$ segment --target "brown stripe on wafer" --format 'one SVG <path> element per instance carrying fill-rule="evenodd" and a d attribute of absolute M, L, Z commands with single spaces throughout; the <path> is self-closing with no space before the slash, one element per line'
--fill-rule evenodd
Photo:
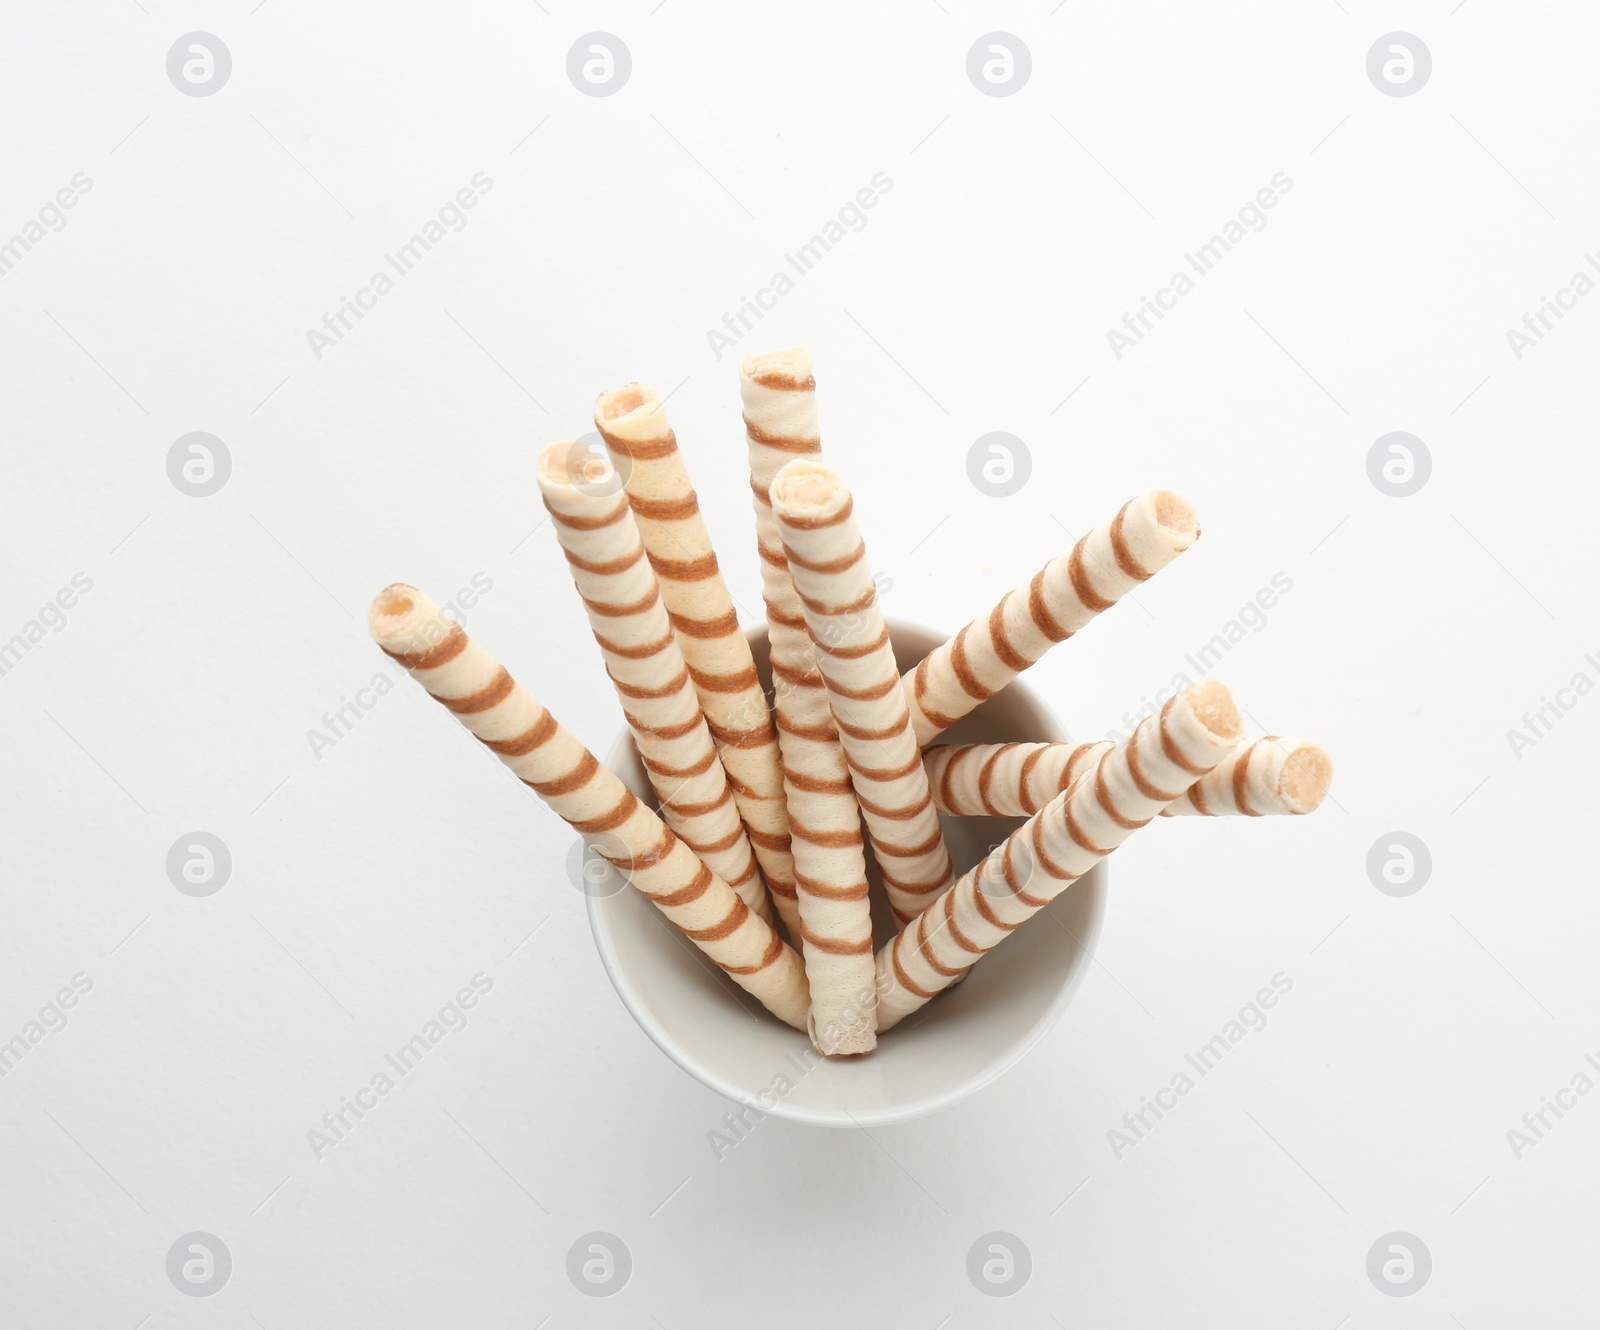
<path fill-rule="evenodd" d="M 972 893 L 973 901 L 979 912 L 990 925 L 1006 932 L 1010 932 L 1021 926 L 1022 921 L 1011 923 L 1004 921 L 996 914 L 986 898 L 986 893 L 980 888 Z"/>
<path fill-rule="evenodd" d="M 1020 771 L 1020 784 L 1019 797 L 1021 805 L 1026 813 L 1031 815 L 1039 811 L 1039 807 L 1034 800 L 1031 793 L 1031 775 L 1034 768 L 1044 755 L 1044 748 L 1036 748 L 1023 759 Z"/>
<path fill-rule="evenodd" d="M 784 711 L 778 711 L 774 717 L 776 728 L 786 733 L 817 742 L 830 742 L 837 739 L 837 731 L 832 724 L 825 723 L 817 725 L 803 726 L 794 721 Z"/>
<path fill-rule="evenodd" d="M 735 877 L 727 879 L 729 885 L 736 888 L 745 883 L 752 881 L 759 872 L 759 865 L 752 855 L 744 872 Z"/>
<path fill-rule="evenodd" d="M 842 721 L 835 717 L 835 722 L 840 732 L 853 738 L 868 741 L 880 741 L 887 740 L 899 735 L 910 723 L 909 712 L 902 712 L 902 718 L 892 725 L 874 728 L 856 726 Z"/>
<path fill-rule="evenodd" d="M 541 782 L 523 781 L 542 796 L 551 796 L 569 793 L 586 785 L 593 776 L 599 765 L 594 755 L 586 750 L 584 756 L 572 770 L 563 777 Z"/>
<path fill-rule="evenodd" d="M 611 862 L 620 866 L 626 865 L 630 870 L 641 870 L 659 863 L 671 854 L 679 840 L 671 830 L 663 824 L 661 839 L 655 847 L 641 854 L 614 856 L 604 856 Z"/>
<path fill-rule="evenodd" d="M 1068 834 L 1075 843 L 1087 853 L 1103 857 L 1111 852 L 1094 844 L 1078 824 L 1073 812 L 1070 798 L 1063 806 L 1063 818 Z"/>
<path fill-rule="evenodd" d="M 829 848 L 845 848 L 863 843 L 860 828 L 825 831 L 812 829 L 797 821 L 791 813 L 790 821 L 791 837 L 804 840 L 811 844 Z"/>
<path fill-rule="evenodd" d="M 978 776 L 978 788 L 979 802 L 990 815 L 1001 815 L 1000 809 L 993 803 L 990 793 L 992 786 L 994 765 L 1006 754 L 1017 746 L 1014 742 L 998 746 L 994 752 L 981 766 Z"/>
<path fill-rule="evenodd" d="M 871 641 L 853 645 L 832 646 L 813 637 L 812 642 L 816 649 L 832 657 L 839 659 L 857 659 L 871 654 L 883 648 L 890 641 L 886 624 L 881 633 Z"/>
<path fill-rule="evenodd" d="M 625 647 L 596 632 L 594 637 L 603 650 L 620 658 L 631 659 L 647 659 L 666 649 L 673 640 L 671 633 L 655 641 L 634 647 Z"/>
<path fill-rule="evenodd" d="M 408 669 L 429 669 L 438 667 L 453 659 L 464 650 L 469 640 L 459 623 L 453 623 L 450 629 L 438 643 L 424 650 L 416 652 L 397 652 L 382 648 L 386 654 Z"/>
<path fill-rule="evenodd" d="M 810 776 L 794 769 L 780 760 L 780 769 L 786 781 L 797 789 L 810 793 L 847 794 L 852 792 L 853 787 L 848 777 L 830 778 Z"/>
<path fill-rule="evenodd" d="M 635 699 L 658 699 L 675 697 L 689 681 L 689 674 L 687 666 L 666 683 L 658 687 L 648 687 L 626 683 L 619 679 L 608 665 L 606 671 L 618 692 L 623 696 Z"/>
<path fill-rule="evenodd" d="M 1242 813 L 1249 816 L 1261 816 L 1259 812 L 1251 807 L 1247 799 L 1246 786 L 1249 760 L 1262 739 L 1252 742 L 1238 759 L 1233 770 L 1231 783 L 1235 806 Z"/>
<path fill-rule="evenodd" d="M 1204 775 L 1208 768 L 1194 764 L 1183 754 L 1168 730 L 1167 720 L 1177 699 L 1176 696 L 1168 699 L 1160 714 L 1162 724 L 1158 727 L 1164 755 L 1175 765 L 1187 773 L 1193 775 Z"/>
<path fill-rule="evenodd" d="M 1059 879 L 1070 878 L 1072 874 L 1049 856 L 1043 841 L 1043 819 L 1033 820 L 1033 829 L 1030 837 L 1036 862 L 1051 876 Z"/>
<path fill-rule="evenodd" d="M 783 610 L 774 608 L 769 601 L 767 608 L 769 621 L 794 629 L 799 632 L 805 632 L 805 622 L 802 615 L 792 615 Z"/>
<path fill-rule="evenodd" d="M 934 801 L 931 789 L 918 800 L 904 806 L 887 807 L 876 804 L 857 792 L 856 797 L 857 801 L 865 811 L 875 816 L 897 821 L 909 820 L 921 814 Z"/>
<path fill-rule="evenodd" d="M 796 392 L 814 392 L 816 387 L 814 376 L 809 373 L 803 377 L 777 367 L 770 357 L 749 357 L 751 363 L 760 364 L 766 359 L 767 366 L 749 374 L 752 382 L 771 389 Z"/>
<path fill-rule="evenodd" d="M 473 714 L 487 710 L 502 701 L 510 695 L 515 685 L 513 680 L 502 665 L 491 682 L 472 694 L 456 698 L 447 698 L 435 696 L 447 709 L 456 714 Z"/>
<path fill-rule="evenodd" d="M 794 875 L 796 886 L 808 894 L 819 898 L 838 901 L 856 901 L 868 898 L 869 885 L 864 878 L 858 883 L 840 884 L 828 884 L 809 877 L 797 871 Z"/>
<path fill-rule="evenodd" d="M 788 567 L 787 559 L 781 550 L 775 551 L 763 543 L 758 542 L 758 554 L 762 561 L 778 569 L 786 571 Z"/>
<path fill-rule="evenodd" d="M 813 669 L 803 669 L 795 668 L 779 662 L 770 662 L 774 677 L 800 687 L 819 687 L 823 684 L 820 671 Z"/>
<path fill-rule="evenodd" d="M 797 930 L 806 943 L 830 954 L 839 955 L 855 955 L 869 953 L 872 949 L 871 935 L 858 941 L 848 941 L 822 936 L 807 928 L 802 917 Z"/>
<path fill-rule="evenodd" d="M 736 612 L 731 610 L 725 614 L 708 620 L 695 619 L 669 611 L 668 618 L 673 627 L 688 636 L 699 639 L 708 639 L 719 638 L 738 631 L 738 621 Z"/>
<path fill-rule="evenodd" d="M 688 674 L 699 688 L 721 693 L 741 692 L 759 683 L 759 677 L 754 665 L 735 673 L 710 673 L 687 667 Z"/>
<path fill-rule="evenodd" d="M 1084 565 L 1084 553 L 1085 541 L 1081 538 L 1074 546 L 1068 557 L 1068 573 L 1074 592 L 1083 605 L 1099 613 L 1110 608 L 1115 602 L 1102 596 L 1096 591 Z"/>
<path fill-rule="evenodd" d="M 1129 577 L 1138 582 L 1147 581 L 1152 575 L 1133 556 L 1128 547 L 1124 531 L 1124 521 L 1127 510 L 1133 500 L 1129 500 L 1118 512 L 1110 525 L 1109 534 L 1113 553 L 1120 569 Z"/>
<path fill-rule="evenodd" d="M 556 732 L 559 726 L 552 714 L 546 710 L 538 721 L 521 734 L 507 739 L 480 739 L 491 751 L 504 756 L 518 756 L 525 755 L 549 740 Z"/>
<path fill-rule="evenodd" d="M 942 908 L 945 919 L 945 929 L 953 940 L 964 950 L 977 955 L 983 955 L 983 949 L 961 932 L 954 918 L 955 893 L 952 891 L 945 894 L 936 908 Z"/>
<path fill-rule="evenodd" d="M 630 441 L 615 434 L 601 426 L 600 431 L 608 449 L 625 455 L 635 460 L 659 460 L 678 451 L 675 435 L 669 431 L 665 437 L 648 440 Z"/>
<path fill-rule="evenodd" d="M 607 618 L 615 618 L 626 617 L 642 613 L 656 604 L 659 599 L 659 588 L 653 581 L 646 594 L 633 603 L 617 605 L 582 597 L 584 605 L 593 612 Z"/>
<path fill-rule="evenodd" d="M 1028 668 L 1032 662 L 1015 649 L 1006 633 L 1005 624 L 1005 611 L 1013 591 L 996 604 L 989 614 L 988 627 L 997 657 L 1010 668 L 1019 672 Z"/>
<path fill-rule="evenodd" d="M 906 894 L 919 896 L 928 894 L 941 890 L 945 884 L 938 881 L 914 883 L 909 883 L 896 878 L 880 863 L 879 875 L 884 884 Z"/>
<path fill-rule="evenodd" d="M 750 828 L 748 834 L 752 841 L 764 848 L 775 851 L 785 851 L 790 848 L 791 838 L 788 833 L 772 833 Z"/>
<path fill-rule="evenodd" d="M 1116 807 L 1105 777 L 1105 755 L 1095 767 L 1094 782 L 1095 795 L 1103 811 L 1119 826 L 1127 830 L 1136 830 L 1142 823 L 1125 817 Z"/>
<path fill-rule="evenodd" d="M 1059 623 L 1050 611 L 1043 592 L 1045 575 L 1051 565 L 1047 565 L 1038 571 L 1030 581 L 1028 590 L 1030 616 L 1036 628 L 1053 643 L 1059 643 L 1071 637 L 1072 631 Z"/>
<path fill-rule="evenodd" d="M 702 858 L 706 855 L 719 853 L 732 848 L 744 835 L 742 824 L 736 824 L 725 836 L 712 841 L 700 842 L 685 836 L 679 837 Z"/>
<path fill-rule="evenodd" d="M 864 688 L 849 688 L 830 679 L 827 684 L 828 690 L 832 695 L 858 701 L 871 701 L 887 696 L 901 687 L 898 675 L 890 673 L 880 683 Z"/>
<path fill-rule="evenodd" d="M 762 485 L 752 477 L 749 482 L 753 495 L 762 505 L 770 508 L 771 504 L 770 499 L 769 487 Z"/>
<path fill-rule="evenodd" d="M 754 974 L 774 963 L 783 952 L 784 945 L 775 933 L 760 963 L 754 966 L 742 967 L 715 962 L 724 971 L 731 974 Z"/>
<path fill-rule="evenodd" d="M 862 594 L 850 602 L 834 605 L 803 595 L 797 595 L 800 602 L 807 608 L 818 614 L 829 616 L 838 616 L 859 613 L 875 602 L 877 595 L 875 586 L 869 586 Z"/>
<path fill-rule="evenodd" d="M 623 572 L 637 564 L 646 554 L 644 546 L 640 544 L 629 554 L 607 561 L 593 561 L 583 558 L 564 548 L 563 553 L 568 563 L 584 571 L 599 575 L 613 575 Z"/>
<path fill-rule="evenodd" d="M 732 791 L 725 787 L 719 797 L 711 801 L 689 802 L 666 798 L 661 801 L 663 807 L 667 807 L 684 817 L 692 817 L 704 815 L 727 805 L 732 799 Z"/>
<path fill-rule="evenodd" d="M 699 512 L 697 495 L 692 491 L 685 498 L 670 500 L 650 500 L 630 496 L 629 502 L 636 517 L 648 520 L 667 522 L 684 520 Z"/>
<path fill-rule="evenodd" d="M 683 722 L 666 726 L 652 726 L 644 723 L 625 710 L 624 714 L 630 728 L 663 740 L 668 740 L 683 737 L 698 727 L 703 718 L 697 714 Z"/>
<path fill-rule="evenodd" d="M 930 999 L 934 994 L 919 987 L 911 981 L 901 965 L 898 954 L 900 941 L 905 935 L 902 933 L 890 947 L 890 961 L 897 979 L 903 987 L 917 996 Z"/>
<path fill-rule="evenodd" d="M 752 424 L 746 415 L 743 420 L 748 437 L 756 442 L 779 451 L 799 454 L 814 453 L 820 449 L 820 437 L 793 437 L 773 433 Z"/>
<path fill-rule="evenodd" d="M 897 858 L 913 858 L 932 853 L 935 848 L 942 843 L 943 838 L 941 830 L 936 824 L 933 831 L 923 842 L 908 847 L 874 840 L 874 852 L 881 858 L 885 855 Z M 927 890 L 937 890 L 948 883 L 941 881 L 935 881 L 927 884 Z"/>
<path fill-rule="evenodd" d="M 1129 737 L 1125 750 L 1127 763 L 1131 776 L 1138 791 L 1147 799 L 1165 804 L 1178 796 L 1165 791 L 1151 782 L 1144 773 L 1138 751 L 1139 730 L 1135 730 Z"/>
<path fill-rule="evenodd" d="M 901 779 L 922 765 L 920 753 L 914 753 L 912 758 L 905 764 L 897 768 L 872 768 L 861 765 L 846 752 L 845 759 L 850 768 L 865 778 L 876 781 L 885 782 Z"/>
<path fill-rule="evenodd" d="M 846 571 L 866 555 L 864 542 L 859 542 L 854 551 L 845 556 L 833 559 L 817 561 L 805 559 L 786 552 L 792 566 L 797 564 L 803 568 L 823 574 L 834 574 Z M 813 527 L 831 525 L 849 516 L 848 506 L 845 511 L 837 516 L 826 521 L 816 520 L 801 522 L 790 519 L 790 525 L 803 525 Z"/>
<path fill-rule="evenodd" d="M 952 978 L 961 975 L 967 967 L 949 968 L 942 964 L 934 954 L 927 933 L 928 921 L 935 911 L 931 909 L 922 913 L 915 926 L 917 935 L 916 946 L 919 953 L 930 967 L 943 976 Z"/>
<path fill-rule="evenodd" d="M 648 770 L 666 777 L 686 779 L 699 775 L 710 769 L 712 763 L 715 759 L 713 753 L 704 753 L 702 756 L 687 766 L 675 766 L 641 755 L 641 760 Z"/>
<path fill-rule="evenodd" d="M 1018 878 L 1013 862 L 1013 855 L 1016 842 L 1008 838 L 1004 845 L 1001 861 L 1002 875 L 1015 898 L 1023 904 L 1032 908 L 1040 908 L 1049 903 L 1049 898 L 1039 896 L 1028 892 Z M 1060 877 L 1069 875 L 1056 872 L 1057 866 L 1046 857 L 1036 860 L 1053 876 Z"/>
<path fill-rule="evenodd" d="M 773 729 L 769 722 L 747 729 L 737 730 L 723 727 L 712 722 L 707 718 L 707 726 L 713 738 L 721 745 L 738 748 L 758 747 L 770 741 L 773 735 Z"/>
<path fill-rule="evenodd" d="M 847 495 L 838 510 L 822 514 L 792 513 L 785 519 L 788 525 L 795 528 L 812 530 L 821 529 L 836 525 L 848 519 L 853 512 L 853 498 Z M 819 567 L 809 564 L 801 565 L 821 572 L 840 572 L 850 567 L 865 553 L 863 543 L 854 554 L 842 561 L 834 561 L 835 567 Z"/>
<path fill-rule="evenodd" d="M 703 894 L 713 881 L 713 875 L 702 863 L 692 881 L 683 888 L 677 891 L 654 897 L 658 905 L 672 907 L 688 904 Z"/>
<path fill-rule="evenodd" d="M 717 575 L 720 571 L 715 553 L 691 560 L 672 560 L 652 554 L 648 556 L 653 570 L 661 577 L 680 582 L 702 581 Z"/>
<path fill-rule="evenodd" d="M 957 767 L 966 755 L 963 751 L 946 762 L 944 771 L 940 781 L 940 794 L 941 802 L 947 807 L 951 807 L 954 803 L 952 783 Z"/>
<path fill-rule="evenodd" d="M 625 498 L 608 514 L 592 516 L 566 515 L 555 510 L 546 499 L 545 505 L 555 523 L 570 530 L 581 531 L 593 531 L 612 525 L 623 520 L 629 514 L 629 506 Z"/>
<path fill-rule="evenodd" d="M 637 798 L 631 790 L 625 790 L 624 795 L 610 812 L 589 819 L 570 822 L 574 829 L 581 833 L 596 834 L 613 830 L 624 823 L 632 816 L 639 806 Z"/>
<path fill-rule="evenodd" d="M 993 695 L 993 691 L 983 685 L 971 668 L 966 650 L 965 639 L 972 625 L 970 623 L 959 630 L 952 642 L 950 660 L 952 668 L 961 687 L 969 696 L 979 701 L 985 700 Z"/>
<path fill-rule="evenodd" d="M 684 930 L 686 936 L 697 942 L 715 941 L 728 936 L 741 927 L 750 914 L 749 908 L 742 899 L 735 898 L 735 903 L 723 919 L 704 929 Z"/>

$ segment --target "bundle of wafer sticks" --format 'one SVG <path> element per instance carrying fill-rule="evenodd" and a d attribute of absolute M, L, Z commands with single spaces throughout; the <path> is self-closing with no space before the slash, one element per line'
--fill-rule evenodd
<path fill-rule="evenodd" d="M 795 348 L 744 358 L 740 385 L 770 652 L 772 696 L 764 692 L 660 397 L 637 382 L 599 397 L 594 416 L 605 452 L 565 440 L 540 457 L 537 483 L 656 799 L 650 808 L 423 592 L 398 582 L 376 595 L 368 621 L 376 642 L 731 978 L 830 1057 L 868 1054 L 880 1034 L 962 979 L 972 966 L 1155 816 L 1305 814 L 1320 804 L 1332 774 L 1327 752 L 1303 738 L 1245 737 L 1227 688 L 1209 679 L 1175 696 L 1121 742 L 933 745 L 940 734 L 1187 549 L 1200 534 L 1194 509 L 1168 490 L 1141 493 L 902 676 L 890 642 L 848 487 L 822 459 L 810 355 Z M 959 873 L 946 847 L 940 815 L 1026 818 L 977 864 Z M 869 848 L 899 932 L 874 952 L 867 857 Z"/>

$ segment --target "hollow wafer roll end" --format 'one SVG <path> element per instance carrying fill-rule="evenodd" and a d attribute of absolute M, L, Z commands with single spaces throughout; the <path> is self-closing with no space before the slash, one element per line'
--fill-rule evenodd
<path fill-rule="evenodd" d="M 1309 740 L 1265 735 L 1242 744 L 1227 759 L 1166 810 L 1169 815 L 1302 815 L 1314 811 L 1326 796 L 1334 773 L 1331 758 L 1325 749 Z"/>
<path fill-rule="evenodd" d="M 632 382 L 620 388 L 601 393 L 597 398 L 594 413 L 595 423 L 609 442 L 621 441 L 627 444 L 645 443 L 663 438 L 671 433 L 658 392 L 648 384 Z"/>

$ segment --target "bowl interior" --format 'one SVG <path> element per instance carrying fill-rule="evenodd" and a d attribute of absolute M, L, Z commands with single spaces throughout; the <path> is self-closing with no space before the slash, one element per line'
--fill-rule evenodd
<path fill-rule="evenodd" d="M 829 1126 L 869 1125 L 910 1119 L 946 1106 L 986 1085 L 1022 1057 L 1050 1028 L 1083 977 L 1104 910 L 1106 869 L 1100 864 L 980 963 L 963 982 L 890 1030 L 869 1057 L 834 1061 L 818 1056 L 806 1036 L 773 1018 L 672 927 L 647 898 L 600 861 L 587 870 L 589 919 L 602 962 L 623 1001 L 652 1040 L 685 1070 L 723 1095 L 777 1116 Z M 948 743 L 1066 739 L 1058 721 L 1019 679 L 942 736 Z M 941 820 L 956 869 L 964 872 L 1020 823 L 1021 819 L 946 817 Z M 917 662 L 948 635 L 890 619 L 891 639 L 902 671 Z M 624 730 L 605 760 L 641 798 L 655 804 L 630 737 Z M 893 934 L 893 922 L 878 890 L 874 890 L 875 935 L 880 943 Z M 764 628 L 749 635 L 764 684 L 770 688 Z"/>

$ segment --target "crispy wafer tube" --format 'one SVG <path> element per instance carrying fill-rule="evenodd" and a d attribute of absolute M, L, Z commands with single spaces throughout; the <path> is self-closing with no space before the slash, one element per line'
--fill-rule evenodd
<path fill-rule="evenodd" d="M 646 552 L 660 584 L 662 598 L 763 875 L 781 912 L 794 909 L 795 890 L 787 813 L 775 729 L 748 643 L 740 627 L 685 465 L 657 392 L 638 382 L 599 397 L 594 418 L 625 487 Z"/>
<path fill-rule="evenodd" d="M 373 639 L 604 857 L 613 864 L 720 967 L 779 1018 L 803 1029 L 809 1001 L 800 957 L 613 774 L 432 601 L 413 587 L 396 583 L 378 594 L 368 614 Z"/>
<path fill-rule="evenodd" d="M 1159 715 L 1146 717 L 1127 740 L 1100 755 L 1095 764 L 960 879 L 939 903 L 909 924 L 878 953 L 879 1030 L 887 1029 L 963 975 L 972 965 L 1224 759 L 1237 743 L 1239 717 L 1226 688 L 1210 679 L 1168 701 Z"/>
<path fill-rule="evenodd" d="M 773 477 L 790 458 L 819 451 L 814 389 L 809 353 L 797 348 L 743 359 L 740 377 L 770 641 L 776 717 L 800 907 L 798 926 L 816 1016 L 813 1038 L 823 1053 L 861 1053 L 875 1047 L 874 978 L 870 928 L 863 928 L 868 891 L 860 814 L 799 599 L 791 579 L 769 493 Z"/>
<path fill-rule="evenodd" d="M 772 483 L 770 498 L 851 775 L 892 908 L 900 924 L 928 908 L 955 879 L 910 719 L 888 630 L 877 597 L 850 492 L 836 473 L 813 459 L 797 458 L 784 465 Z"/>
<path fill-rule="evenodd" d="M 924 762 L 939 813 L 1006 816 L 1032 815 L 1113 746 L 1108 741 L 1075 745 L 1067 743 L 1014 743 L 990 745 L 934 745 L 925 751 Z M 1163 809 L 1163 815 L 1303 815 L 1319 807 L 1332 781 L 1332 762 L 1327 752 L 1309 739 L 1263 736 L 1242 742 L 1216 769 L 1190 787 L 1184 796 Z"/>
<path fill-rule="evenodd" d="M 672 629 L 627 500 L 609 461 L 567 441 L 549 446 L 539 460 L 538 483 L 632 733 L 669 826 L 764 919 L 772 912 L 752 851 Z"/>
<path fill-rule="evenodd" d="M 1200 535 L 1195 512 L 1178 495 L 1159 489 L 1146 492 L 1127 502 L 1114 518 L 1090 530 L 1070 551 L 1046 564 L 1027 584 L 1011 591 L 986 614 L 972 621 L 905 675 L 903 682 L 918 742 L 924 746 L 1042 657 L 1052 645 L 1065 640 L 1175 558 Z"/>

